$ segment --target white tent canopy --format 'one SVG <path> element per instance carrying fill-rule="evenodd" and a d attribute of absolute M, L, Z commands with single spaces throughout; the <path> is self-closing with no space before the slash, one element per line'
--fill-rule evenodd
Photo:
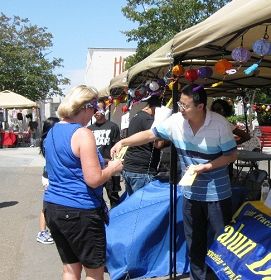
<path fill-rule="evenodd" d="M 128 82 L 130 87 L 135 87 L 144 80 L 151 78 L 162 78 L 165 74 L 172 62 L 173 57 L 175 63 L 185 63 L 186 66 L 193 65 L 193 60 L 211 60 L 216 61 L 222 58 L 222 57 L 232 61 L 231 52 L 234 48 L 240 47 L 243 36 L 243 47 L 252 51 L 252 46 L 255 41 L 262 38 L 267 27 L 267 33 L 271 36 L 271 9 L 270 0 L 233 0 L 204 21 L 175 35 L 170 41 L 148 57 L 128 70 Z M 252 75 L 244 75 L 243 70 L 260 60 L 260 56 L 253 53 L 252 57 L 248 62 L 243 64 L 242 69 L 235 75 L 230 75 L 224 78 L 224 84 L 227 88 L 248 87 L 271 87 L 271 59 L 270 55 L 264 57 L 260 65 L 258 72 Z M 200 80 L 195 82 L 208 86 L 217 81 L 222 80 L 223 76 L 214 74 L 211 79 Z M 184 79 L 180 82 L 188 83 Z"/>
<path fill-rule="evenodd" d="M 0 108 L 6 109 L 11 108 L 28 108 L 37 107 L 37 104 L 29 99 L 23 96 L 8 90 L 6 90 L 1 92 L 0 93 Z"/>

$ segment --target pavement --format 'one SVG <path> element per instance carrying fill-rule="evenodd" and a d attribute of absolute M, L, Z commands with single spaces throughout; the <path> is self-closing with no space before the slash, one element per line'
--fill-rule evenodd
<path fill-rule="evenodd" d="M 62 269 L 62 264 L 58 255 L 55 245 L 47 245 L 41 244 L 36 241 L 36 236 L 38 232 L 39 216 L 42 206 L 43 189 L 41 183 L 41 175 L 45 161 L 39 152 L 39 148 L 21 148 L 10 148 L 0 149 L 0 225 L 1 229 L 0 234 L 1 245 L 0 254 L 0 279 L 7 280 L 30 280 L 37 279 L 41 280 L 56 279 L 61 279 Z M 109 275 L 105 272 L 104 279 L 110 279 Z M 168 279 L 166 278 L 155 278 L 158 279 Z"/>
<path fill-rule="evenodd" d="M 61 279 L 62 265 L 55 247 L 55 245 L 44 245 L 37 242 L 36 237 L 38 230 L 38 220 L 42 205 L 43 189 L 41 183 L 41 177 L 44 160 L 39 152 L 39 148 L 7 148 L 5 149 L 0 149 L 0 225 L 1 229 L 0 234 L 1 245 L 0 254 L 0 279 L 7 280 L 30 280 L 37 279 L 41 280 L 56 279 Z M 260 168 L 267 170 L 267 164 L 264 162 L 260 162 Z M 179 276 L 178 279 L 190 279 L 186 276 Z M 105 279 L 109 279 L 108 274 L 105 274 Z M 264 152 L 271 152 L 270 148 Z M 167 277 L 155 279 L 169 279 Z"/>

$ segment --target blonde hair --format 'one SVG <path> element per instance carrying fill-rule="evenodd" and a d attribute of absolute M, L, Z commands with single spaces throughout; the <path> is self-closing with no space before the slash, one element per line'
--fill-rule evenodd
<path fill-rule="evenodd" d="M 84 85 L 80 85 L 71 89 L 67 95 L 65 97 L 61 103 L 58 108 L 57 113 L 60 118 L 68 118 L 77 115 L 86 103 L 98 98 L 98 92 L 96 88 Z"/>

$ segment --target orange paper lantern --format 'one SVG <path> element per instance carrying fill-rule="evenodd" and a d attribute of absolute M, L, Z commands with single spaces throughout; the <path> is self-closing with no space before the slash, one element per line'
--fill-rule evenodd
<path fill-rule="evenodd" d="M 231 62 L 230 62 L 226 59 L 222 59 L 218 61 L 215 65 L 215 72 L 222 75 L 226 74 L 226 71 L 230 69 L 232 69 L 233 66 Z"/>
<path fill-rule="evenodd" d="M 182 65 L 178 64 L 179 65 L 175 65 L 172 69 L 172 73 L 173 75 L 178 77 L 184 74 L 184 69 Z"/>

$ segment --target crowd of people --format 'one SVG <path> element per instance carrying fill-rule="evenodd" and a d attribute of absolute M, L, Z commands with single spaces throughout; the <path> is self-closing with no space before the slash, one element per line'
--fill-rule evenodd
<path fill-rule="evenodd" d="M 177 151 L 182 176 L 190 166 L 197 177 L 191 187 L 183 186 L 183 222 L 189 257 L 191 279 L 206 279 L 208 271 L 205 261 L 209 243 L 232 219 L 231 194 L 231 183 L 229 173 L 229 165 L 237 159 L 237 143 L 233 134 L 239 136 L 238 141 L 246 142 L 250 136 L 231 126 L 225 117 L 230 113 L 224 102 L 214 101 L 210 111 L 207 107 L 207 95 L 203 88 L 197 85 L 188 85 L 181 89 L 178 105 L 180 111 L 173 114 L 166 120 L 153 126 L 156 107 L 161 107 L 161 99 L 156 95 L 146 100 L 146 106 L 131 119 L 126 138 L 121 139 L 119 126 L 106 118 L 106 104 L 103 98 L 98 98 L 98 91 L 94 88 L 83 85 L 73 88 L 66 96 L 60 105 L 57 112 L 60 119 L 49 119 L 44 123 L 41 150 L 46 160 L 46 167 L 43 177 L 47 181 L 44 185 L 44 204 L 40 220 L 40 231 L 37 237 L 37 241 L 48 244 L 55 243 L 63 265 L 63 279 L 81 279 L 81 273 L 84 268 L 86 279 L 103 279 L 106 256 L 106 243 L 105 224 L 108 224 L 108 209 L 103 197 L 103 188 L 105 188 L 112 209 L 120 203 L 120 171 L 123 177 L 126 191 L 130 196 L 139 189 L 155 179 L 160 158 L 160 150 L 172 143 Z M 122 148 L 128 146 L 124 161 L 116 157 Z M 94 115 L 95 123 L 88 125 Z"/>

